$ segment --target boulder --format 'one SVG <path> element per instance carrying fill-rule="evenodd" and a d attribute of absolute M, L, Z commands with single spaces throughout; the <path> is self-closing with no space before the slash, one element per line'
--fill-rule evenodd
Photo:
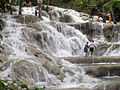
<path fill-rule="evenodd" d="M 73 22 L 73 21 L 72 17 L 68 15 L 65 15 L 60 17 L 60 21 L 63 22 L 69 23 Z"/>
<path fill-rule="evenodd" d="M 35 86 L 34 85 L 35 83 L 40 82 L 45 82 L 46 81 L 44 73 L 46 71 L 43 71 L 42 66 L 41 68 L 40 64 L 38 64 L 30 62 L 30 60 L 28 61 L 24 60 L 20 60 L 16 62 L 13 66 L 12 72 L 12 76 L 13 80 L 18 80 L 23 82 L 27 85 L 29 85 L 29 87 Z"/>
<path fill-rule="evenodd" d="M 15 20 L 19 23 L 26 24 L 34 23 L 40 20 L 38 17 L 30 15 L 26 15 L 28 16 L 15 16 L 13 17 L 17 19 Z"/>
<path fill-rule="evenodd" d="M 104 27 L 103 32 L 106 39 L 106 40 L 110 42 L 111 40 L 112 42 L 113 34 L 113 25 L 111 24 L 106 24 Z"/>

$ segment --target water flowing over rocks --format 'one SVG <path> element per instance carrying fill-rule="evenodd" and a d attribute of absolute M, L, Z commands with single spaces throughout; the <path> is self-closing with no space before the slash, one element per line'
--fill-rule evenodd
<path fill-rule="evenodd" d="M 15 16 L 6 15 L 6 17 L 1 19 L 0 22 L 0 28 L 3 28 L 0 32 L 1 41 L 0 42 L 0 79 L 9 80 L 15 80 L 22 81 L 30 87 L 33 87 L 37 85 L 43 85 L 52 87 L 53 86 L 58 87 L 63 89 L 69 87 L 80 87 L 84 89 L 89 88 L 86 90 L 93 90 L 95 86 L 102 81 L 100 80 L 87 75 L 84 69 L 79 65 L 73 64 L 60 58 L 62 57 L 66 57 L 70 56 L 73 57 L 78 56 L 82 56 L 83 58 L 84 54 L 83 49 L 86 42 L 88 42 L 93 39 L 96 43 L 97 47 L 95 54 L 97 57 L 97 55 L 104 56 L 110 55 L 108 56 L 120 55 L 117 53 L 120 53 L 118 49 L 120 49 L 119 38 L 119 33 L 114 32 L 112 31 L 117 29 L 117 32 L 119 32 L 119 25 L 114 25 L 104 24 L 100 22 L 91 22 L 89 17 L 90 16 L 82 12 L 80 13 L 70 9 L 64 9 L 56 7 L 50 6 L 50 11 L 47 13 L 46 11 L 42 11 L 42 20 L 35 16 L 32 16 L 36 13 L 34 13 L 35 7 L 30 8 L 28 7 L 24 7 L 23 10 L 23 16 L 19 16 L 13 15 Z M 119 39 L 116 41 L 115 37 Z M 113 41 L 114 43 L 110 42 Z M 3 22 L 4 20 L 5 24 Z"/>
<path fill-rule="evenodd" d="M 33 23 L 41 20 L 37 17 L 31 15 L 27 15 L 25 16 L 17 16 L 13 17 L 17 19 L 15 20 L 19 23 L 26 24 Z"/>
<path fill-rule="evenodd" d="M 39 67 L 41 66 L 36 65 L 36 64 L 25 61 L 22 61 L 22 60 L 14 64 L 13 69 L 13 79 L 14 77 L 16 81 L 17 80 L 23 81 L 29 85 L 34 85 L 35 81 L 36 82 L 42 81 L 45 82 L 44 71 L 43 73 L 42 68 Z"/>
<path fill-rule="evenodd" d="M 2 33 L 3 37 L 3 41 L 2 42 L 4 45 L 4 47 L 7 51 L 7 53 L 5 53 L 1 52 L 1 53 L 6 54 L 7 58 L 8 56 L 9 58 L 10 59 L 5 61 L 8 62 L 7 67 L 5 66 L 7 65 L 3 65 L 3 67 L 7 69 L 3 70 L 2 71 L 0 77 L 4 79 L 10 78 L 13 79 L 18 80 L 22 80 L 26 82 L 26 83 L 31 86 L 36 84 L 34 83 L 37 83 L 41 81 L 46 82 L 47 79 L 44 80 L 41 79 L 45 79 L 41 77 L 45 77 L 45 73 L 45 72 L 48 73 L 58 74 L 59 77 L 60 72 L 59 68 L 57 68 L 58 66 L 56 62 L 48 56 L 39 50 L 39 48 L 30 42 L 22 36 L 24 32 L 23 31 L 25 27 L 20 24 L 15 22 L 11 17 L 8 17 L 7 21 L 7 25 L 9 26 L 5 27 L 5 28 Z M 1 57 L 1 63 L 2 61 L 2 55 Z M 43 69 L 45 69 L 43 75 Z M 52 84 L 52 82 L 49 83 Z M 55 80 L 54 82 L 56 82 Z M 47 76 L 46 77 L 49 77 Z"/>
<path fill-rule="evenodd" d="M 32 87 L 37 84 L 43 84 L 48 86 L 55 85 L 62 85 L 62 83 L 71 83 L 78 84 L 81 82 L 87 82 L 82 79 L 83 75 L 84 77 L 84 72 L 81 76 L 81 74 L 83 70 L 81 72 L 81 68 L 77 67 L 79 68 L 78 70 L 76 66 L 70 69 L 69 68 L 65 70 L 63 69 L 66 68 L 66 65 L 62 64 L 62 62 L 58 59 L 53 56 L 54 55 L 58 55 L 54 53 L 58 53 L 61 48 L 66 49 L 67 47 L 69 51 L 69 49 L 74 51 L 74 47 L 67 46 L 65 43 L 70 43 L 71 45 L 77 43 L 78 43 L 80 50 L 82 45 L 80 44 L 79 46 L 80 40 L 79 42 L 78 37 L 81 36 L 81 40 L 82 42 L 87 41 L 87 40 L 83 34 L 82 36 L 82 33 L 78 31 L 74 28 L 70 26 L 64 25 L 60 23 L 59 25 L 66 30 L 70 31 L 69 34 L 68 32 L 61 29 L 63 31 L 58 30 L 56 26 L 57 26 L 57 24 L 53 22 L 47 23 L 49 22 L 35 22 L 32 24 L 25 24 L 18 23 L 14 17 L 9 16 L 3 19 L 6 21 L 6 25 L 3 31 L 2 32 L 3 38 L 2 42 L 7 53 L 3 53 L 8 57 L 8 60 L 4 61 L 7 62 L 1 66 L 0 77 L 2 79 L 23 81 L 25 83 L 30 87 Z M 77 70 L 79 73 L 74 72 L 74 69 Z M 75 31 L 74 33 L 72 30 L 73 28 Z M 68 41 L 64 39 L 69 38 Z M 71 74 L 71 76 L 68 75 Z M 73 36 L 72 38 L 70 37 Z"/>

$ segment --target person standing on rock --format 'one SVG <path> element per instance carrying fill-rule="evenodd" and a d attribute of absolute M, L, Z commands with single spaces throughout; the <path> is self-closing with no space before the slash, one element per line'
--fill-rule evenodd
<path fill-rule="evenodd" d="M 91 55 L 92 57 L 95 51 L 96 46 L 95 45 L 93 40 L 92 40 L 89 45 L 90 56 Z"/>
<path fill-rule="evenodd" d="M 42 14 L 41 16 L 42 12 L 42 6 L 43 0 L 37 0 L 38 8 L 39 13 L 37 14 L 39 14 L 39 18 L 42 19 Z"/>
<path fill-rule="evenodd" d="M 90 55 L 89 54 L 89 48 L 88 41 L 85 45 L 84 49 L 85 55 L 86 56 Z"/>
<path fill-rule="evenodd" d="M 37 16 L 37 8 L 35 8 L 35 16 Z"/>

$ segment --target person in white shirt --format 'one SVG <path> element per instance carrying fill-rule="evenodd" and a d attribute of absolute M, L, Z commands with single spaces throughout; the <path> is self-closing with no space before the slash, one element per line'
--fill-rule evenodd
<path fill-rule="evenodd" d="M 93 40 L 92 40 L 89 45 L 90 56 L 91 55 L 92 57 L 95 51 L 96 46 L 95 45 Z"/>

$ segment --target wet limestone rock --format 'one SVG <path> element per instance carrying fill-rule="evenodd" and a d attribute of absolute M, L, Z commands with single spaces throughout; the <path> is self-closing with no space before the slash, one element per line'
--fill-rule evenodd
<path fill-rule="evenodd" d="M 16 21 L 23 24 L 27 24 L 34 23 L 40 20 L 38 17 L 30 15 L 26 15 L 28 16 L 14 16 L 15 19 L 16 17 Z"/>
<path fill-rule="evenodd" d="M 42 31 L 42 28 L 40 24 L 36 23 L 31 23 L 33 24 L 28 24 L 27 26 L 37 31 Z"/>
<path fill-rule="evenodd" d="M 105 55 L 107 55 L 110 56 L 108 55 L 116 50 L 119 50 L 120 46 L 119 44 L 112 44 L 114 43 L 110 44 L 104 43 L 105 44 L 101 44 L 97 46 L 95 53 L 95 55 L 100 56 Z"/>
<path fill-rule="evenodd" d="M 118 42 L 119 41 L 120 33 L 120 24 L 112 24 L 108 23 L 104 25 L 103 32 L 104 36 L 108 42 Z"/>
<path fill-rule="evenodd" d="M 65 22 L 68 23 L 73 22 L 72 17 L 68 15 L 63 15 L 65 16 L 61 16 L 60 19 L 61 22 Z"/>
<path fill-rule="evenodd" d="M 87 68 L 86 71 L 87 74 L 92 76 L 102 78 L 100 77 L 109 76 L 120 76 L 120 70 L 119 72 L 120 66 L 120 65 L 100 65 L 102 66 L 98 65 L 99 66 L 95 65 L 97 66 Z"/>
<path fill-rule="evenodd" d="M 7 61 L 8 60 L 6 56 L 2 54 L 0 54 L 0 65 L 1 65 Z"/>
<path fill-rule="evenodd" d="M 56 60 L 53 60 L 56 58 L 52 57 L 51 57 L 43 53 L 39 50 L 37 48 L 33 47 L 29 46 L 31 47 L 28 47 L 29 52 L 28 50 L 28 52 L 34 55 L 37 59 L 37 61 L 38 59 L 40 64 L 41 62 L 41 64 L 48 72 L 52 74 L 57 75 L 58 79 L 62 80 L 64 77 L 64 71 L 63 71 L 61 66 L 59 65 L 58 64 Z"/>
<path fill-rule="evenodd" d="M 2 31 L 5 26 L 5 22 L 1 19 L 0 20 L 0 31 Z"/>
<path fill-rule="evenodd" d="M 110 41 L 108 42 L 112 41 L 113 35 L 113 25 L 111 24 L 107 24 L 104 26 L 103 33 L 104 31 L 104 35 L 107 41 Z"/>
<path fill-rule="evenodd" d="M 27 60 L 21 60 L 17 62 L 13 65 L 13 69 L 11 70 L 13 70 L 12 75 L 13 80 L 18 80 L 23 82 L 30 87 L 34 86 L 35 84 L 36 83 L 41 81 L 42 83 L 44 81 L 45 83 L 45 77 L 44 72 L 40 65 L 41 64 L 38 64 L 34 63 L 29 61 L 31 60 L 25 61 Z"/>
<path fill-rule="evenodd" d="M 6 62 L 8 59 L 7 55 L 6 55 L 6 51 L 4 45 L 2 45 L 0 40 L 0 65 L 1 65 Z M 2 40 L 2 39 L 1 39 Z"/>
<path fill-rule="evenodd" d="M 109 49 L 111 45 L 109 45 L 106 43 L 102 44 L 101 44 L 97 46 L 95 53 L 95 55 L 100 56 L 105 55 L 103 54 L 107 51 L 108 47 Z"/>

